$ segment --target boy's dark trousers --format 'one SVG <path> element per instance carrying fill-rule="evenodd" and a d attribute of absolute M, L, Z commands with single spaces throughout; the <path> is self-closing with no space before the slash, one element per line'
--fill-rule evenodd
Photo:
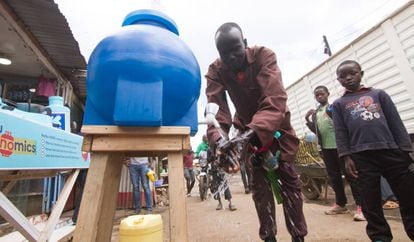
<path fill-rule="evenodd" d="M 303 212 L 303 203 L 300 185 L 300 181 L 295 169 L 293 162 L 288 162 L 280 161 L 278 170 L 279 178 L 281 182 L 281 186 L 283 201 L 283 208 L 286 226 L 289 232 L 293 237 L 306 236 L 307 234 L 307 227 Z M 266 170 L 260 166 L 261 167 L 255 167 L 250 159 L 248 163 L 248 168 L 250 169 L 252 176 L 252 196 L 254 201 L 260 224 L 259 235 L 261 239 L 275 236 L 277 231 L 276 227 L 275 210 L 275 201 L 270 182 L 266 179 Z"/>
<path fill-rule="evenodd" d="M 357 183 L 356 179 L 348 175 L 345 170 L 345 165 L 344 161 L 340 160 L 337 153 L 337 149 L 322 149 L 323 158 L 331 185 L 335 193 L 336 204 L 342 207 L 347 204 L 347 199 L 342 178 L 342 174 L 344 174 L 351 188 L 351 191 L 356 204 L 357 205 L 361 205 L 360 188 Z"/>
<path fill-rule="evenodd" d="M 368 222 L 366 228 L 369 238 L 373 241 L 378 240 L 391 241 L 393 237 L 389 226 L 384 216 L 381 200 L 380 177 L 381 175 L 386 178 L 399 202 L 400 206 L 400 210 L 405 230 L 410 239 L 414 241 L 414 173 L 409 171 L 408 166 L 413 162 L 408 153 L 397 149 L 389 149 L 387 150 L 377 150 L 365 151 L 353 154 L 351 156 L 355 163 L 358 173 L 358 180 L 361 190 L 363 213 Z"/>

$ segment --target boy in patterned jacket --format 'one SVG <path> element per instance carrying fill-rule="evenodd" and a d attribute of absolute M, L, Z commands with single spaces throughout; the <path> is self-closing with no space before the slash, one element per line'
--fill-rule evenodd
<path fill-rule="evenodd" d="M 337 79 L 346 90 L 344 94 L 333 103 L 333 117 L 339 158 L 344 159 L 347 172 L 358 180 L 361 189 L 363 213 L 367 221 L 366 231 L 371 240 L 377 242 L 387 242 L 393 239 L 390 227 L 384 217 L 381 201 L 380 179 L 381 175 L 386 178 L 400 203 L 400 210 L 405 229 L 410 239 L 414 241 L 414 182 L 413 161 L 409 155 L 412 150 L 410 138 L 395 106 L 389 95 L 381 89 L 368 88 L 361 85 L 361 80 L 363 72 L 359 63 L 352 60 L 348 60 L 341 63 L 336 70 Z"/>

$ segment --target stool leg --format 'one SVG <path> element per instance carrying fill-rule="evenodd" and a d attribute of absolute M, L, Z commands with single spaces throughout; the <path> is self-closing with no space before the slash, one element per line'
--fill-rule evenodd
<path fill-rule="evenodd" d="M 187 213 L 186 206 L 185 191 L 183 179 L 184 175 L 183 168 L 183 155 L 181 151 L 179 152 L 168 152 L 168 167 L 169 187 L 168 185 L 170 204 L 170 242 L 188 242 L 187 225 Z"/>
<path fill-rule="evenodd" d="M 115 212 L 117 195 L 118 191 L 122 166 L 121 153 L 99 152 L 94 152 L 91 156 L 91 163 L 89 168 L 78 219 L 73 241 L 78 242 L 87 241 L 91 241 L 107 242 L 111 241 L 112 228 L 113 224 L 113 219 Z"/>

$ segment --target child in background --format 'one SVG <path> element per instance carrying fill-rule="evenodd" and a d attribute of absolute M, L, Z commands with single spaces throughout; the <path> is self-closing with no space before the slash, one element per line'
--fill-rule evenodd
<path fill-rule="evenodd" d="M 335 204 L 329 210 L 325 211 L 325 215 L 332 215 L 349 213 L 349 211 L 346 207 L 347 199 L 342 178 L 342 174 L 344 173 L 349 184 L 357 207 L 357 211 L 354 215 L 354 221 L 365 221 L 361 208 L 360 190 L 357 184 L 356 179 L 346 174 L 345 173 L 345 166 L 344 162 L 340 160 L 338 156 L 333 123 L 332 116 L 332 108 L 328 101 L 329 91 L 326 86 L 317 86 L 314 90 L 315 99 L 320 104 L 316 110 L 316 111 L 312 109 L 308 111 L 305 117 L 306 123 L 309 129 L 317 135 L 319 144 L 322 150 L 323 158 L 331 185 L 335 193 Z M 312 120 L 308 120 L 310 116 Z"/>
<path fill-rule="evenodd" d="M 212 180 L 211 191 L 213 195 L 214 199 L 218 201 L 218 206 L 217 204 L 216 210 L 222 210 L 223 206 L 221 196 L 221 190 L 224 190 L 224 196 L 225 200 L 228 200 L 228 207 L 230 211 L 234 211 L 238 209 L 237 208 L 232 202 L 232 196 L 229 185 L 226 179 L 225 178 L 225 172 L 219 167 L 216 164 L 212 163 L 212 171 L 211 169 L 212 176 Z"/>
<path fill-rule="evenodd" d="M 344 160 L 347 172 L 358 180 L 361 191 L 363 212 L 367 221 L 366 231 L 371 240 L 377 242 L 390 242 L 393 238 L 390 227 L 385 219 L 381 202 L 380 179 L 382 175 L 389 183 L 400 204 L 400 211 L 406 232 L 410 239 L 414 241 L 414 173 L 412 169 L 413 161 L 409 155 L 412 150 L 411 141 L 394 104 L 389 95 L 381 89 L 368 88 L 361 85 L 361 80 L 363 72 L 359 63 L 352 60 L 348 60 L 341 63 L 337 68 L 336 72 L 338 80 L 345 89 L 345 93 L 333 103 L 333 117 L 339 157 Z"/>

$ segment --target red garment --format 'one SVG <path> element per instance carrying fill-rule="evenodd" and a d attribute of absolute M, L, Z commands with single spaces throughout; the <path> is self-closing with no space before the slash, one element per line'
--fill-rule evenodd
<path fill-rule="evenodd" d="M 44 97 L 55 96 L 56 94 L 56 79 L 52 79 L 44 77 L 45 76 L 40 76 L 39 79 L 37 90 L 36 94 L 39 96 L 46 96 Z"/>
<path fill-rule="evenodd" d="M 193 166 L 194 153 L 188 153 L 183 156 L 184 168 L 192 168 Z"/>

